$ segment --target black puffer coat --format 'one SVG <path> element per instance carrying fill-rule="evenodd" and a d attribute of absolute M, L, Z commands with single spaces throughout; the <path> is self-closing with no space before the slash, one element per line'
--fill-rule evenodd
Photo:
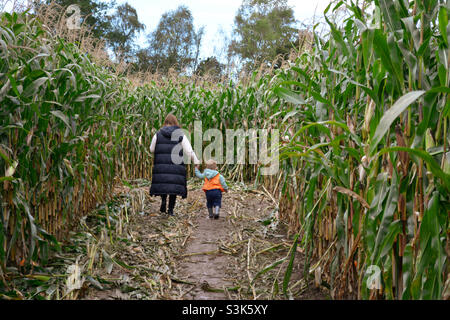
<path fill-rule="evenodd" d="M 178 164 L 173 163 L 172 158 L 172 151 L 175 146 L 179 144 L 180 156 L 183 157 L 183 152 L 181 147 L 181 143 L 183 136 L 181 135 L 177 141 L 172 141 L 172 133 L 180 127 L 174 126 L 162 127 L 157 134 L 157 140 L 154 155 L 154 163 L 152 173 L 152 183 L 150 189 L 150 196 L 169 195 L 177 195 L 187 198 L 186 173 L 186 168 L 184 163 Z"/>

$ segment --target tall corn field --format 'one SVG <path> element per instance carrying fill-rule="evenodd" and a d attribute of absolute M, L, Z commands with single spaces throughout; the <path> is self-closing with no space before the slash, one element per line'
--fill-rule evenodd
<path fill-rule="evenodd" d="M 336 6 L 327 8 L 324 15 L 345 5 L 349 15 L 339 26 L 327 19 L 331 36 L 325 41 L 316 37 L 314 52 L 302 56 L 292 67 L 280 72 L 275 93 L 294 105 L 285 120 L 290 143 L 282 148 L 281 182 L 276 187 L 281 196 L 283 216 L 299 231 L 309 259 L 306 272 L 318 273 L 331 287 L 334 298 L 440 299 L 449 289 L 448 273 L 450 164 L 448 125 L 450 108 L 449 91 L 449 44 L 448 4 L 443 1 L 364 1 L 362 7 L 349 2 L 339 2 Z"/>
<path fill-rule="evenodd" d="M 18 265 L 31 264 L 48 257 L 49 244 L 53 244 L 64 235 L 79 218 L 94 208 L 96 204 L 109 196 L 117 173 L 140 175 L 137 171 L 127 171 L 127 165 L 133 152 L 121 148 L 131 148 L 127 123 L 134 121 L 132 114 L 124 114 L 126 109 L 117 108 L 117 103 L 126 93 L 126 84 L 106 70 L 94 64 L 87 54 L 83 53 L 73 44 L 56 37 L 31 15 L 3 13 L 1 17 L 0 62 L 0 175 L 2 202 L 0 245 L 0 259 L 3 270 L 10 259 Z"/>
<path fill-rule="evenodd" d="M 272 176 L 259 176 L 258 165 L 223 165 L 222 170 L 227 178 L 252 182 L 269 190 L 279 203 L 280 218 L 288 223 L 296 246 L 302 246 L 306 253 L 305 277 L 314 275 L 330 289 L 333 298 L 386 299 L 440 299 L 449 294 L 448 268 L 450 188 L 449 117 L 449 41 L 448 4 L 444 1 L 381 1 L 341 1 L 329 6 L 324 13 L 330 32 L 326 39 L 315 36 L 313 48 L 274 73 L 258 76 L 256 72 L 246 83 L 200 85 L 187 81 L 152 82 L 136 87 L 124 78 L 95 63 L 75 45 L 52 35 L 36 18 L 26 14 L 2 14 L 0 20 L 0 190 L 2 197 L 0 243 L 1 271 L 9 263 L 24 266 L 45 262 L 51 249 L 80 218 L 109 197 L 117 179 L 151 178 L 150 140 L 169 112 L 175 113 L 185 129 L 193 133 L 195 120 L 202 120 L 202 129 L 280 129 L 280 172 Z M 348 13 L 342 22 L 334 22 L 330 17 L 344 7 Z M 286 294 L 292 269 L 289 264 L 282 288 Z M 297 252 L 293 246 L 291 261 Z"/>

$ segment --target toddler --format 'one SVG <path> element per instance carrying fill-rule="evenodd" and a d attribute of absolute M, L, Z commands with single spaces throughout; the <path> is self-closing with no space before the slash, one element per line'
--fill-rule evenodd
<path fill-rule="evenodd" d="M 198 164 L 195 169 L 195 173 L 198 178 L 204 179 L 204 185 L 202 189 L 205 193 L 207 201 L 207 206 L 209 214 L 209 218 L 218 219 L 221 206 L 222 192 L 228 192 L 228 187 L 223 176 L 217 171 L 217 162 L 213 160 L 207 160 L 205 164 L 206 164 L 206 168 L 202 174 L 198 169 Z"/>

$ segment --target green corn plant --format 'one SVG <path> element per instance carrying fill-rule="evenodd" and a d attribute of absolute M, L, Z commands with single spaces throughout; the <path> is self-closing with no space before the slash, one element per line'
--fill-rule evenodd
<path fill-rule="evenodd" d="M 448 235 L 449 176 L 445 166 L 448 155 L 448 118 L 449 112 L 448 85 L 448 8 L 445 2 L 433 1 L 366 1 L 360 6 L 342 0 L 334 7 L 329 6 L 325 13 L 346 5 L 349 16 L 338 26 L 327 18 L 330 29 L 329 39 L 324 40 L 316 37 L 314 52 L 300 58 L 296 64 L 279 75 L 279 82 L 274 91 L 280 98 L 294 106 L 298 128 L 289 145 L 285 146 L 281 155 L 283 161 L 302 160 L 302 168 L 291 166 L 290 171 L 296 176 L 296 185 L 292 186 L 292 180 L 286 179 L 284 187 L 300 190 L 299 200 L 303 202 L 293 214 L 302 226 L 303 242 L 310 258 L 320 262 L 322 269 L 328 271 L 327 279 L 331 284 L 334 297 L 382 298 L 395 299 L 441 299 L 448 272 L 448 265 L 445 251 Z M 376 289 L 367 287 L 370 266 L 376 266 L 381 272 L 381 286 Z M 328 180 L 332 184 L 325 197 L 319 198 Z"/>
<path fill-rule="evenodd" d="M 313 49 L 301 54 L 286 67 L 261 76 L 255 71 L 246 82 L 198 85 L 190 79 L 162 79 L 137 86 L 97 64 L 74 44 L 53 35 L 30 14 L 1 14 L 0 19 L 0 190 L 2 197 L 0 243 L 0 262 L 4 271 L 8 260 L 20 266 L 45 261 L 49 251 L 84 214 L 109 197 L 116 178 L 127 180 L 151 177 L 152 154 L 148 151 L 152 136 L 160 127 L 167 113 L 173 112 L 187 131 L 193 132 L 195 120 L 202 120 L 202 129 L 217 128 L 225 135 L 226 129 L 279 129 L 282 142 L 280 146 L 280 172 L 274 176 L 259 176 L 259 166 L 254 164 L 224 165 L 221 171 L 229 178 L 253 182 L 263 186 L 279 199 L 280 218 L 286 221 L 295 240 L 282 286 L 283 295 L 287 296 L 297 244 L 305 247 L 307 262 L 303 273 L 307 277 L 320 267 L 323 282 L 329 285 L 333 298 L 435 299 L 442 296 L 448 273 L 447 259 L 450 156 L 448 149 L 449 98 L 448 43 L 448 7 L 444 1 L 378 1 L 340 1 L 324 10 L 330 33 L 325 39 L 315 36 Z M 374 266 L 380 273 L 380 285 L 374 288 L 369 285 Z M 334 22 L 330 15 L 344 7 L 347 13 L 342 22 Z"/>
<path fill-rule="evenodd" d="M 31 14 L 3 13 L 0 17 L 0 56 L 0 133 L 1 215 L 0 260 L 3 271 L 8 260 L 25 267 L 47 259 L 50 245 L 55 245 L 79 218 L 108 197 L 112 190 L 120 150 L 124 145 L 114 128 L 118 121 L 124 121 L 126 110 L 116 104 L 129 92 L 128 84 L 97 65 L 75 45 L 53 35 Z"/>

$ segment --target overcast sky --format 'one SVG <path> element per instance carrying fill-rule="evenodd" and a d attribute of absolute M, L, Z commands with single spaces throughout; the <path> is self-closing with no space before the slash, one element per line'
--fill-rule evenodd
<path fill-rule="evenodd" d="M 238 9 L 242 3 L 242 0 L 117 0 L 117 4 L 121 4 L 127 2 L 137 10 L 139 19 L 142 23 L 146 25 L 146 30 L 139 35 L 138 44 L 143 47 L 147 46 L 146 39 L 148 34 L 155 30 L 162 15 L 166 12 L 174 10 L 181 5 L 186 5 L 190 10 L 194 19 L 194 24 L 197 29 L 204 25 L 205 31 L 201 49 L 200 58 L 204 58 L 216 55 L 219 49 L 224 47 L 222 30 L 229 37 L 233 29 L 234 19 Z M 323 16 L 323 12 L 331 0 L 288 0 L 288 4 L 294 9 L 296 19 L 301 23 L 311 25 L 314 16 L 316 15 L 318 19 Z M 13 0 L 0 0 L 0 4 L 7 3 L 6 8 L 7 12 L 12 5 Z"/>
<path fill-rule="evenodd" d="M 155 30 L 163 13 L 174 10 L 179 6 L 185 4 L 190 10 L 194 19 L 194 25 L 198 28 L 204 25 L 205 31 L 201 51 L 201 57 L 204 58 L 215 55 L 215 48 L 223 47 L 222 38 L 219 30 L 223 30 L 230 35 L 234 22 L 234 18 L 238 9 L 242 3 L 242 0 L 127 0 L 118 0 L 117 3 L 120 4 L 127 2 L 137 9 L 139 20 L 146 25 L 146 30 L 140 35 L 139 43 L 144 46 L 146 39 L 145 35 Z M 294 9 L 295 17 L 299 22 L 310 23 L 314 15 L 323 16 L 323 11 L 331 0 L 288 0 L 288 4 Z"/>

